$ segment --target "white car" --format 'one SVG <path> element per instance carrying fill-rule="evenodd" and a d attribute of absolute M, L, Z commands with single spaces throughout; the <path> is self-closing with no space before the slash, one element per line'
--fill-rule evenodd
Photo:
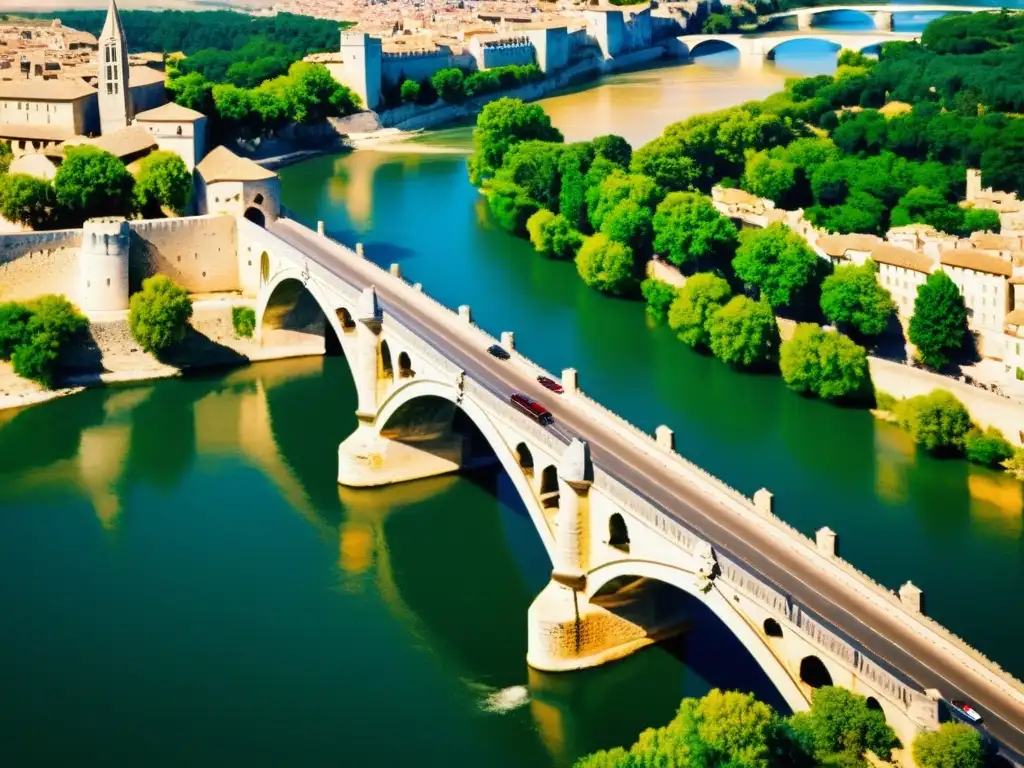
<path fill-rule="evenodd" d="M 966 702 L 957 700 L 951 701 L 952 706 L 972 722 L 979 723 L 982 719 L 981 715 Z"/>

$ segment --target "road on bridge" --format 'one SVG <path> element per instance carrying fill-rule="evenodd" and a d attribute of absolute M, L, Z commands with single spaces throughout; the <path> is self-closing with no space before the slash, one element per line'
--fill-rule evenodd
<path fill-rule="evenodd" d="M 360 289 L 375 284 L 382 309 L 466 371 L 466 375 L 505 399 L 513 392 L 524 392 L 544 403 L 555 417 L 555 433 L 563 437 L 576 435 L 588 442 L 596 466 L 642 495 L 674 519 L 765 578 L 798 603 L 812 610 L 873 655 L 922 688 L 937 688 L 945 699 L 966 699 L 984 716 L 984 729 L 1015 754 L 1014 761 L 1023 764 L 1018 756 L 1024 755 L 1024 706 L 972 670 L 950 659 L 926 639 L 839 581 L 822 581 L 820 572 L 810 563 L 763 531 L 755 517 L 733 513 L 651 456 L 639 451 L 631 441 L 592 418 L 569 398 L 560 398 L 542 387 L 525 370 L 490 356 L 469 329 L 460 329 L 450 313 L 433 306 L 411 308 L 407 299 L 387 283 L 376 266 L 362 259 L 343 256 L 337 247 L 296 223 L 284 218 L 270 225 L 268 230 L 340 279 Z M 980 619 L 998 622 L 997 615 Z"/>

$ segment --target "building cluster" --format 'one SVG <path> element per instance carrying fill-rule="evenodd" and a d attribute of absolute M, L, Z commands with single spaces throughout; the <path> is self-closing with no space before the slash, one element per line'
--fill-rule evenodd
<path fill-rule="evenodd" d="M 968 170 L 965 206 L 998 211 L 1002 233 L 975 232 L 965 238 L 946 235 L 923 223 L 891 228 L 883 238 L 864 234 L 837 235 L 818 230 L 803 217 L 803 212 L 777 209 L 773 203 L 737 189 L 713 188 L 713 201 L 721 213 L 760 227 L 779 220 L 803 236 L 817 253 L 835 264 L 862 264 L 870 258 L 878 267 L 877 280 L 892 294 L 901 322 L 905 324 L 913 314 L 917 291 L 930 273 L 942 269 L 963 293 L 970 330 L 977 340 L 978 351 L 984 359 L 1002 362 L 1009 373 L 1024 368 L 1024 203 L 1016 195 L 982 188 L 980 172 Z"/>
<path fill-rule="evenodd" d="M 203 114 L 168 101 L 163 72 L 149 65 L 162 62 L 161 55 L 129 55 L 116 0 L 110 0 L 106 21 L 99 38 L 62 27 L 59 22 L 19 23 L 0 27 L 0 52 L 5 49 L 19 63 L 0 69 L 0 141 L 10 144 L 14 158 L 8 172 L 23 173 L 49 180 L 54 178 L 69 146 L 92 145 L 121 159 L 131 172 L 138 171 L 138 163 L 155 150 L 170 151 L 180 156 L 189 170 L 196 172 L 199 212 L 243 213 L 245 198 L 241 184 L 259 188 L 248 197 L 259 197 L 255 215 L 276 215 L 277 191 L 263 186 L 276 184 L 276 175 L 222 147 L 207 155 L 207 118 Z M 1 219 L 4 229 L 14 228 Z M 22 55 L 30 64 L 22 67 Z"/>
<path fill-rule="evenodd" d="M 620 7 L 606 4 L 556 4 L 546 11 L 525 3 L 388 4 L 379 7 L 379 14 L 368 12 L 377 5 L 358 6 L 366 13 L 344 17 L 358 20 L 356 27 L 343 33 L 339 52 L 313 55 L 306 59 L 324 64 L 338 81 L 354 90 L 371 110 L 380 106 L 383 92 L 407 79 L 421 81 L 443 68 L 455 67 L 471 72 L 501 66 L 535 64 L 548 75 L 589 57 L 611 58 L 652 47 L 655 41 L 681 34 L 689 17 L 705 6 L 708 0 L 691 0 L 685 3 L 672 3 L 654 7 L 646 5 Z"/>

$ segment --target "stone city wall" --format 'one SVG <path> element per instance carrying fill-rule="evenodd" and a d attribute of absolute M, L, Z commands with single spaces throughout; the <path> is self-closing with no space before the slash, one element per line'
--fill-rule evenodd
<path fill-rule="evenodd" d="M 386 84 L 394 84 L 406 79 L 418 81 L 428 78 L 440 70 L 453 67 L 466 70 L 476 70 L 476 62 L 472 55 L 466 54 L 436 53 L 424 53 L 422 54 L 384 54 L 381 63 L 381 81 Z"/>
<path fill-rule="evenodd" d="M 0 301 L 27 300 L 49 293 L 64 294 L 73 300 L 77 290 L 77 259 L 82 237 L 81 230 L 63 230 L 61 231 L 19 234 L 6 234 L 0 237 Z"/>
<path fill-rule="evenodd" d="M 201 216 L 187 218 L 129 222 L 132 233 L 130 256 L 130 292 L 140 290 L 143 279 L 159 273 L 166 275 L 192 293 L 206 293 L 239 290 L 236 221 L 232 216 Z"/>

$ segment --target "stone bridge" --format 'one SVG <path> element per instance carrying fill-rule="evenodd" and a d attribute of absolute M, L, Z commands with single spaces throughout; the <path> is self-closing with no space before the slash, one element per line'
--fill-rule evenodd
<path fill-rule="evenodd" d="M 728 45 L 738 50 L 742 60 L 753 60 L 774 59 L 777 48 L 789 42 L 800 40 L 817 40 L 827 42 L 840 47 L 859 51 L 893 41 L 903 41 L 912 42 L 920 39 L 920 33 L 903 33 L 887 31 L 862 32 L 823 30 L 812 32 L 800 32 L 784 31 L 743 34 L 700 34 L 686 35 L 676 38 L 684 47 L 679 54 L 685 57 L 691 56 L 699 46 L 709 43 L 720 43 Z"/>
<path fill-rule="evenodd" d="M 677 621 L 630 599 L 651 584 L 670 585 L 704 604 L 736 635 L 794 710 L 807 709 L 812 689 L 823 684 L 842 685 L 865 696 L 881 709 L 906 746 L 921 729 L 936 729 L 949 698 L 969 698 L 985 716 L 988 729 L 1010 751 L 1024 744 L 1024 685 L 922 613 L 921 592 L 908 581 L 895 593 L 872 581 L 836 555 L 836 535 L 826 528 L 811 541 L 773 515 L 771 494 L 763 489 L 749 499 L 675 453 L 672 431 L 662 425 L 649 435 L 604 408 L 581 392 L 574 369 L 562 371 L 563 396 L 550 393 L 536 382 L 545 372 L 515 350 L 513 334 L 503 333 L 500 342 L 512 353 L 510 361 L 496 360 L 485 351 L 497 341 L 473 323 L 469 306 L 453 312 L 401 278 L 397 265 L 387 272 L 365 259 L 360 246 L 353 251 L 286 218 L 262 227 L 240 220 L 239 243 L 249 271 L 244 281 L 257 298 L 257 335 L 265 343 L 309 340 L 347 355 L 358 395 L 357 428 L 350 436 L 339 435 L 338 480 L 345 487 L 375 487 L 439 475 L 488 461 L 498 463 L 517 489 L 552 562 L 552 578 L 528 611 L 528 664 L 544 671 L 576 670 L 618 659 L 681 629 Z M 509 395 L 518 390 L 544 401 L 556 422 L 545 427 L 509 405 Z M 466 576 L 486 580 L 486 572 Z M 911 765 L 908 749 L 900 759 Z"/>
<path fill-rule="evenodd" d="M 811 28 L 817 15 L 841 11 L 862 13 L 872 19 L 877 30 L 893 30 L 893 14 L 922 13 L 973 13 L 999 11 L 999 7 L 952 5 L 918 4 L 898 5 L 885 4 L 883 5 L 837 5 L 806 8 L 795 8 L 771 14 L 761 17 L 763 21 L 796 17 L 798 29 L 803 30 Z"/>

